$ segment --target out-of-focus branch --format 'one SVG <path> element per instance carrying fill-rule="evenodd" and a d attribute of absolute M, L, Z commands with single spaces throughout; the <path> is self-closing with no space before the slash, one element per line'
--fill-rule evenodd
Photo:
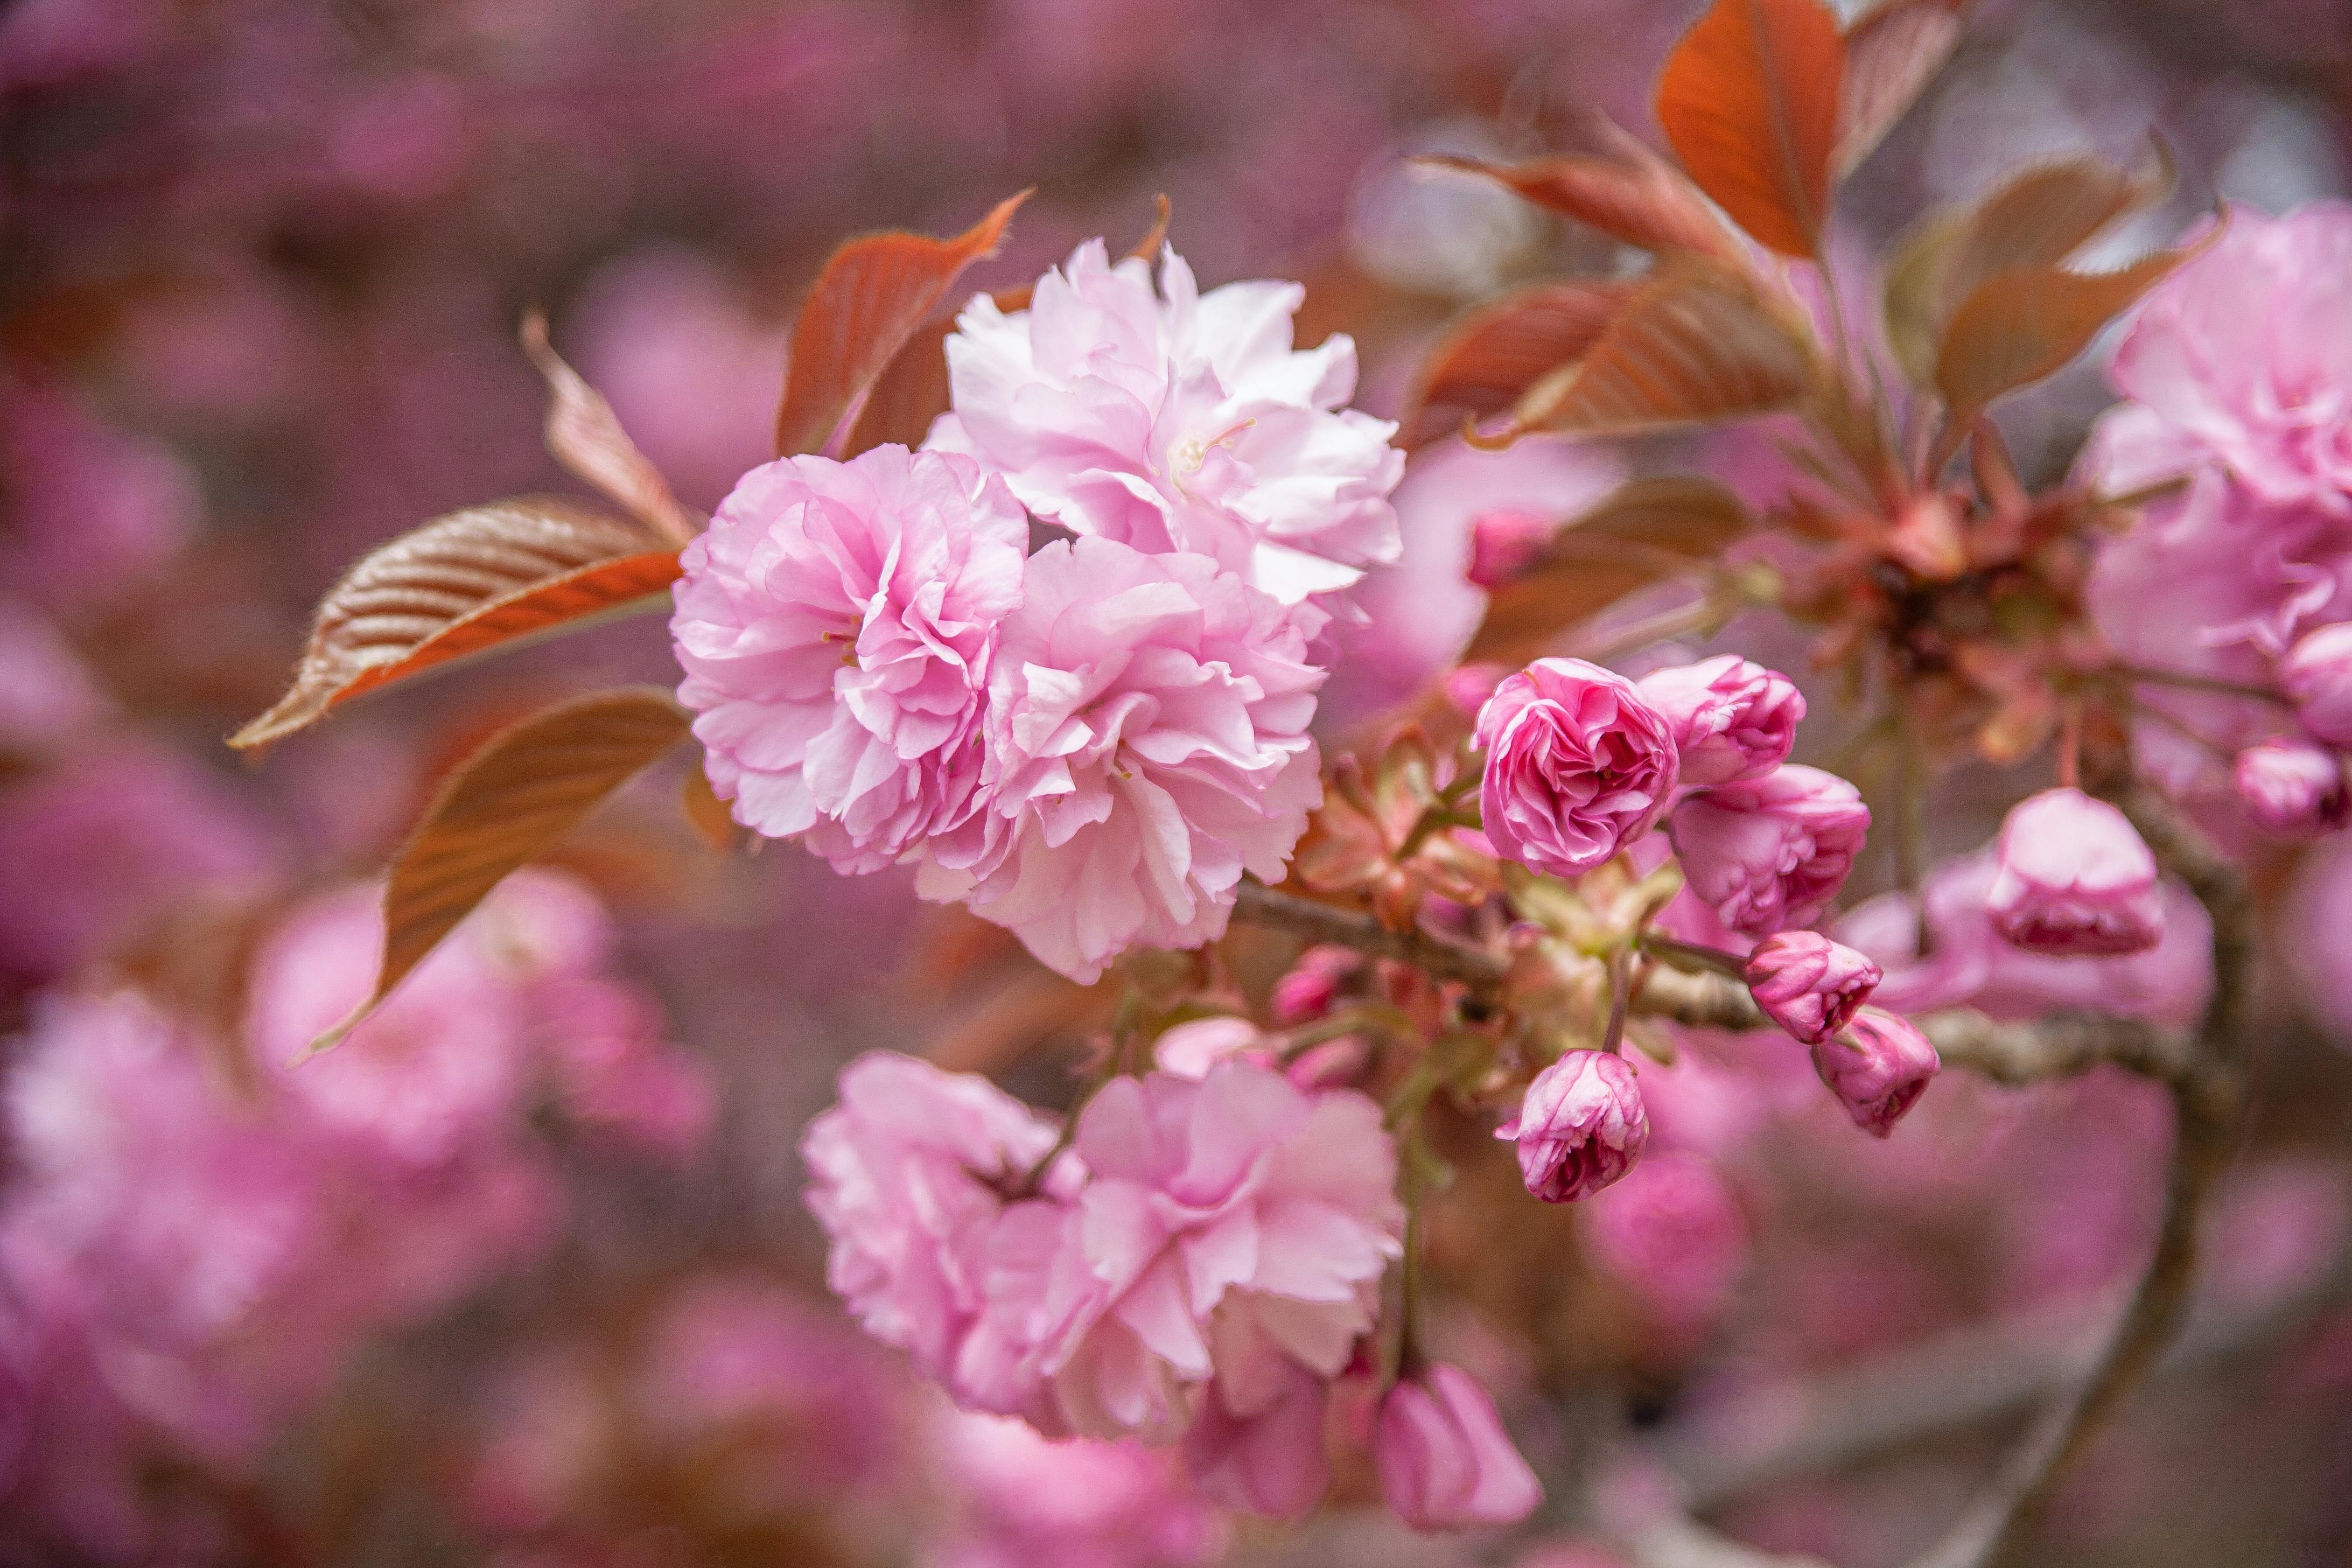
<path fill-rule="evenodd" d="M 2065 1473 L 2118 1405 L 2155 1366 L 2181 1327 L 2194 1279 L 2198 1218 L 2203 1202 L 2231 1152 L 2242 1102 L 2254 937 L 2252 904 L 2242 872 L 2150 791 L 2134 790 L 2121 803 L 2165 869 L 2189 885 L 2213 920 L 2214 988 L 2188 1070 L 2170 1082 L 2176 1110 L 2175 1141 L 2158 1241 L 2126 1310 L 2089 1373 L 2044 1407 L 1983 1489 L 1944 1536 L 1910 1563 L 1910 1568 L 1986 1568 L 2006 1562 L 2034 1524 Z"/>
<path fill-rule="evenodd" d="M 1283 892 L 1244 877 L 1238 889 L 1234 918 L 1255 925 L 1288 931 L 1315 942 L 1345 946 L 1366 954 L 1407 962 L 1439 978 L 1460 981 L 1480 990 L 1492 990 L 1502 983 L 1508 970 L 1507 959 L 1484 949 L 1422 931 L 1396 931 L 1381 924 L 1370 914 Z"/>

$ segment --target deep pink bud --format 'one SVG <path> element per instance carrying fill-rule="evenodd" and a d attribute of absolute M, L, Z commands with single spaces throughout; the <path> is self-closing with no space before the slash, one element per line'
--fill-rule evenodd
<path fill-rule="evenodd" d="M 2304 725 L 2313 735 L 2333 746 L 2352 748 L 2352 622 L 2342 622 L 2318 627 L 2297 641 L 2277 666 L 2277 676 L 2286 695 L 2296 704 Z"/>
<path fill-rule="evenodd" d="M 1450 1364 L 1433 1363 L 1394 1385 L 1381 1403 L 1374 1442 L 1374 1458 L 1386 1502 L 1406 1524 L 1418 1531 L 1434 1531 L 1512 1523 L 1528 1517 L 1543 1500 L 1540 1485 L 1505 1429 L 1490 1395 L 1465 1372 Z"/>
<path fill-rule="evenodd" d="M 1319 1019 L 1330 1012 L 1342 983 L 1360 966 L 1362 959 L 1350 949 L 1329 945 L 1309 948 L 1271 989 L 1270 1008 L 1275 1023 L 1286 1027 Z"/>
<path fill-rule="evenodd" d="M 1787 760 L 1807 704 L 1789 678 L 1734 655 L 1725 655 L 1691 664 L 1655 670 L 1637 682 L 1643 695 L 1665 716 L 1677 742 L 1682 784 L 1700 787 L 1764 776 Z"/>
<path fill-rule="evenodd" d="M 1620 1056 L 1595 1050 L 1570 1050 L 1536 1077 L 1527 1089 L 1519 1113 L 1496 1130 L 1496 1138 L 1517 1141 L 1524 1183 L 1529 1194 L 1552 1204 L 1584 1199 L 1617 1182 L 1639 1161 L 1649 1134 L 1646 1112 L 1632 1070 Z"/>
<path fill-rule="evenodd" d="M 1818 1074 L 1839 1100 L 1855 1124 L 1877 1138 L 1887 1138 L 1940 1068 L 1940 1060 L 1931 1042 L 1906 1019 L 1881 1009 L 1865 1007 L 1837 1037 L 1813 1045 L 1811 1054 Z"/>
<path fill-rule="evenodd" d="M 1690 889 L 1734 931 L 1759 938 L 1811 922 L 1822 913 L 1845 882 L 1866 836 L 1871 816 L 1853 784 L 1819 769 L 1787 764 L 1760 779 L 1742 781 L 1696 794 L 1678 805 L 1668 827 Z"/>
<path fill-rule="evenodd" d="M 1882 978 L 1881 968 L 1860 952 L 1811 931 L 1798 931 L 1773 935 L 1756 946 L 1745 968 L 1745 977 L 1759 1007 L 1793 1037 L 1809 1045 L 1825 1041 L 1851 1021 Z"/>
<path fill-rule="evenodd" d="M 2232 773 L 2238 796 L 2249 817 L 2264 831 L 2284 837 L 2316 837 L 2342 828 L 2352 816 L 2352 791 L 2348 791 L 2342 760 L 2336 752 L 2300 739 L 2279 737 L 2251 746 L 2237 754 Z"/>
<path fill-rule="evenodd" d="M 1545 658 L 1504 680 L 1477 717 L 1475 736 L 1487 756 L 1480 793 L 1483 833 L 1499 853 L 1540 871 L 1574 876 L 1600 866 L 1652 826 L 1676 787 L 1679 775 L 1675 748 L 1666 721 L 1629 680 L 1613 671 L 1573 658 Z"/>
<path fill-rule="evenodd" d="M 2146 951 L 2162 939 L 2163 908 L 2153 854 L 2121 811 L 2074 788 L 2058 787 L 2034 795 L 2010 809 L 1996 845 L 1996 869 L 1986 902 L 1995 928 L 2008 942 L 2024 951 L 2062 955 L 2116 955 Z"/>
<path fill-rule="evenodd" d="M 1555 521 L 1530 512 L 1506 508 L 1481 512 L 1472 522 L 1472 555 L 1466 573 L 1469 582 L 1480 587 L 1493 590 L 1520 574 L 1535 562 L 1558 529 Z"/>

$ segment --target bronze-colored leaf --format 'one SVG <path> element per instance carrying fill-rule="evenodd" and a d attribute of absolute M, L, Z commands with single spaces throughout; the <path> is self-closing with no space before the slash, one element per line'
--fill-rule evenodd
<path fill-rule="evenodd" d="M 1967 0 L 1883 0 L 1847 28 L 1845 68 L 1832 174 L 1843 176 L 1866 158 L 1950 57 L 1965 30 L 1960 13 Z"/>
<path fill-rule="evenodd" d="M 1636 431 L 1764 413 L 1795 404 L 1818 384 L 1817 362 L 1807 330 L 1786 308 L 1764 300 L 1743 275 L 1692 259 L 1673 264 L 1638 288 L 1581 361 L 1557 369 L 1529 388 L 1513 410 L 1517 429 L 1598 433 Z"/>
<path fill-rule="evenodd" d="M 1597 281 L 1537 283 L 1473 309 L 1450 328 L 1419 367 L 1401 416 L 1402 443 L 1409 449 L 1454 433 L 1468 419 L 1482 419 L 1511 408 L 1537 380 L 1586 354 L 1634 291 L 1632 284 Z"/>
<path fill-rule="evenodd" d="M 567 470 L 672 542 L 682 544 L 694 538 L 698 526 L 672 493 L 665 479 L 629 438 L 605 398 L 551 350 L 545 316 L 534 310 L 525 316 L 520 331 L 521 345 L 550 385 L 550 403 L 544 427 L 545 444 Z"/>
<path fill-rule="evenodd" d="M 950 407 L 951 393 L 943 344 L 954 329 L 954 311 L 918 327 L 876 380 L 839 454 L 844 459 L 884 443 L 918 447 L 927 437 L 934 421 Z M 1127 255 L 1133 259 L 1154 261 L 1164 242 L 1173 209 L 1164 194 L 1155 198 L 1155 221 Z M 1008 313 L 1028 308 L 1033 289 L 1025 285 L 996 290 L 992 297 L 999 310 Z"/>
<path fill-rule="evenodd" d="M 1637 589 L 1670 577 L 1700 574 L 1752 525 L 1752 518 L 1738 499 L 1713 481 L 1688 478 L 1667 478 L 1632 482 L 1560 529 L 1534 566 L 1490 594 L 1486 616 L 1465 658 L 1516 664 L 1535 656 L 1564 631 Z"/>
<path fill-rule="evenodd" d="M 369 995 L 311 1048 L 327 1049 L 355 1028 L 507 874 L 538 858 L 618 788 L 687 737 L 691 718 L 665 690 L 643 686 L 590 693 L 541 710 L 497 733 L 450 773 L 390 867 L 384 895 L 385 936 L 379 973 Z"/>
<path fill-rule="evenodd" d="M 1733 262 L 1741 259 L 1740 245 L 1686 176 L 1612 124 L 1606 127 L 1607 149 L 1601 153 L 1563 154 L 1507 164 L 1453 155 L 1431 155 L 1416 162 L 1491 179 L 1537 205 L 1586 225 L 1624 243 L 1654 251 L 1690 251 Z"/>
<path fill-rule="evenodd" d="M 2055 267 L 2119 218 L 2161 199 L 2172 184 L 2172 170 L 2160 153 L 2151 166 L 2134 174 L 2090 158 L 2066 159 L 2025 171 L 1975 206 L 1933 215 L 1917 224 L 1900 244 L 1885 289 L 1885 323 L 1891 350 L 1914 383 L 1927 388 L 1936 384 L 1935 354 L 1957 310 L 1990 278 L 2016 267 Z"/>
<path fill-rule="evenodd" d="M 558 497 L 525 497 L 450 513 L 391 542 L 362 559 L 323 596 L 291 686 L 277 704 L 230 738 L 239 749 L 266 745 L 306 727 L 348 700 L 400 679 L 553 631 L 581 629 L 599 618 L 657 605 L 679 572 L 677 550 L 636 526 Z"/>
<path fill-rule="evenodd" d="M 1957 426 L 1964 426 L 1994 399 L 2052 374 L 2080 354 L 2106 325 L 2149 289 L 2220 237 L 2219 223 L 2197 245 L 2154 254 L 2115 272 L 2084 274 L 2044 266 L 2015 268 L 1994 276 L 1969 297 L 1948 327 L 1937 356 L 1937 385 Z"/>
<path fill-rule="evenodd" d="M 780 455 L 835 450 L 846 435 L 843 424 L 969 266 L 995 252 L 1027 191 L 1001 202 L 982 221 L 961 235 L 948 239 L 896 231 L 850 239 L 832 253 L 795 320 L 776 437 Z"/>
<path fill-rule="evenodd" d="M 1829 203 L 1831 164 L 1838 136 L 1846 46 L 1833 13 L 1817 0 L 1717 0 L 1672 51 L 1660 75 L 1655 110 L 1665 134 L 1697 184 L 1756 239 L 1773 250 L 1797 257 L 1816 257 Z"/>
<path fill-rule="evenodd" d="M 681 786 L 681 805 L 687 820 L 706 843 L 722 854 L 732 853 L 742 839 L 745 831 L 734 819 L 730 807 L 715 795 L 705 768 L 698 764 L 686 771 Z"/>

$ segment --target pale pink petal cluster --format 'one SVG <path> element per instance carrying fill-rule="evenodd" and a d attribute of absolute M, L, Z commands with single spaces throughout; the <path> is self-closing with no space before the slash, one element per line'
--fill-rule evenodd
<path fill-rule="evenodd" d="M 1697 662 L 1654 670 L 1636 682 L 1643 695 L 1669 721 L 1679 754 L 1681 783 L 1687 786 L 1706 786 L 1757 778 L 1772 772 L 1787 760 L 1807 708 L 1802 695 L 1786 676 L 1734 655 L 1725 655 Z"/>
<path fill-rule="evenodd" d="M 1442 1531 L 1514 1523 L 1530 1514 L 1542 1500 L 1542 1487 L 1504 1428 L 1491 1396 L 1468 1373 L 1448 1363 L 1433 1363 L 1399 1381 L 1381 1402 L 1373 1454 L 1385 1501 L 1406 1523 L 1420 1531 Z"/>
<path fill-rule="evenodd" d="M 1677 753 L 1670 724 L 1631 681 L 1611 670 L 1574 658 L 1544 658 L 1501 682 L 1478 715 L 1475 737 L 1487 756 L 1480 788 L 1482 831 L 1499 853 L 1538 870 L 1570 877 L 1596 868 L 1648 830 L 1669 802 L 1679 778 Z"/>
<path fill-rule="evenodd" d="M 1222 933 L 1244 872 L 1276 881 L 1321 793 L 1318 752 L 1307 728 L 1324 672 L 1309 661 L 1307 637 L 1321 617 L 1309 607 L 1286 608 L 1200 554 L 1149 554 L 1106 538 L 1053 542 L 1030 558 L 1024 602 L 1003 625 L 989 703 L 983 805 L 957 844 L 935 846 L 921 885 L 927 897 L 964 900 L 975 912 L 1014 931 L 1036 957 L 1064 973 L 1088 983 L 1131 945 L 1190 948 Z"/>
<path fill-rule="evenodd" d="M 1496 1130 L 1496 1138 L 1515 1142 L 1525 1185 L 1530 1194 L 1549 1203 L 1571 1203 L 1591 1196 L 1623 1177 L 1640 1159 L 1650 1135 L 1646 1111 L 1631 1068 L 1615 1053 L 1580 1049 L 1568 1051 L 1535 1077 L 1526 1091 L 1518 1112 Z"/>
<path fill-rule="evenodd" d="M 2156 946 L 2163 934 L 2164 910 L 2154 855 L 2119 808 L 2074 788 L 2061 787 L 2040 792 L 2010 809 L 1995 846 L 1995 872 L 1985 900 L 1994 928 L 2008 941 L 2025 951 L 2059 955 L 2110 956 L 2141 952 Z"/>
<path fill-rule="evenodd" d="M 1845 882 L 1866 836 L 1871 816 L 1853 784 L 1818 769 L 1791 763 L 1754 780 L 1738 782 L 1697 793 L 1677 805 L 1668 828 L 1690 889 L 1730 930 L 1759 939 L 1811 922 L 1822 915 Z"/>
<path fill-rule="evenodd" d="M 1352 340 L 1337 334 L 1314 350 L 1294 350 L 1291 321 L 1305 295 L 1295 282 L 1240 281 L 1201 294 L 1189 267 L 1171 250 L 1164 251 L 1156 290 L 1149 262 L 1131 258 L 1112 263 L 1101 240 L 1089 240 L 1037 282 L 1028 309 L 1005 312 L 985 293 L 971 300 L 946 343 L 953 405 L 929 444 L 979 454 L 1035 515 L 1079 533 L 1121 542 L 1146 552 L 1204 553 L 1287 604 L 1353 584 L 1366 567 L 1396 559 L 1401 543 L 1389 496 L 1403 472 L 1403 455 L 1389 445 L 1393 425 L 1344 406 L 1354 393 L 1356 361 Z"/>
<path fill-rule="evenodd" d="M 884 446 L 844 464 L 815 456 L 783 458 L 747 473 L 685 554 L 671 630 L 712 786 L 744 825 L 768 837 L 800 837 L 843 871 L 876 871 L 970 817 L 983 766 L 979 731 L 1000 623 L 1020 600 L 1028 522 L 1004 487 L 968 457 Z"/>

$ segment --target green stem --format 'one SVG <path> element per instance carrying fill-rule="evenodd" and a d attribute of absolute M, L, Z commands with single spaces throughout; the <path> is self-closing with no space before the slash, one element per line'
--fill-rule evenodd
<path fill-rule="evenodd" d="M 1639 944 L 1643 952 L 1673 967 L 1689 972 L 1715 973 L 1744 983 L 1745 961 L 1737 954 L 1714 947 L 1685 942 L 1651 931 L 1643 933 Z"/>

